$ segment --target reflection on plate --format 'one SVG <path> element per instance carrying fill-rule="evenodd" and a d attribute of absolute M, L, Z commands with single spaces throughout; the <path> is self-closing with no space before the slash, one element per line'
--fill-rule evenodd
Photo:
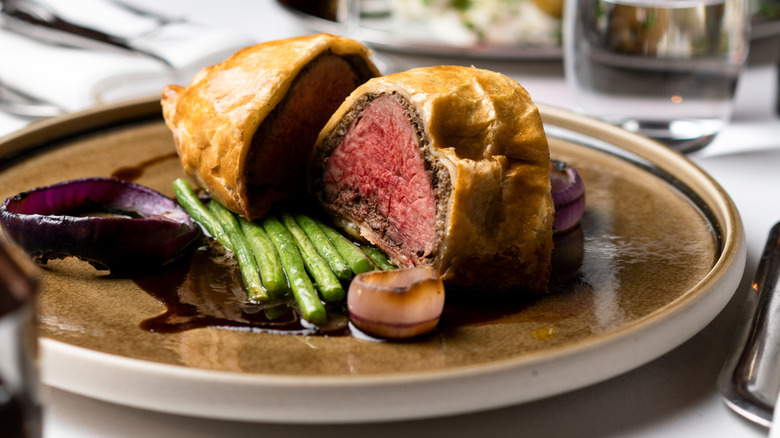
<path fill-rule="evenodd" d="M 39 321 L 42 340 L 42 380 L 52 386 L 102 400 L 154 410 L 207 417 L 277 422 L 356 422 L 418 418 L 487 409 L 542 398 L 592 384 L 630 370 L 665 353 L 701 330 L 726 304 L 739 283 L 745 263 L 745 247 L 738 213 L 723 189 L 683 156 L 655 143 L 601 123 L 552 108 L 541 109 L 554 157 L 568 161 L 580 171 L 587 188 L 588 207 L 578 234 L 570 247 L 583 258 L 576 275 L 556 279 L 556 292 L 527 300 L 517 312 L 452 319 L 432 336 L 414 342 L 378 343 L 352 337 L 293 336 L 206 328 L 171 334 L 150 333 L 139 328 L 139 324 L 162 313 L 165 307 L 131 281 L 109 278 L 76 261 L 52 262 L 44 269 Z M 0 197 L 70 178 L 121 173 L 170 196 L 170 181 L 182 175 L 170 134 L 161 119 L 159 102 L 143 100 L 41 122 L 0 142 Z"/>
<path fill-rule="evenodd" d="M 421 54 L 496 59 L 528 59 L 541 60 L 560 59 L 562 55 L 560 35 L 560 10 L 563 0 L 516 0 L 512 1 L 490 0 L 471 2 L 444 0 L 359 0 L 351 13 L 346 5 L 350 1 L 330 0 L 276 0 L 305 26 L 315 31 L 342 34 L 349 32 L 355 38 L 375 48 Z M 752 2 L 752 40 L 758 40 L 780 34 L 780 0 L 757 0 Z M 495 5 L 489 9 L 474 12 L 458 10 L 466 5 L 475 8 L 481 5 Z M 352 22 L 351 27 L 339 23 Z M 442 6 L 439 10 L 434 10 L 436 5 Z"/>

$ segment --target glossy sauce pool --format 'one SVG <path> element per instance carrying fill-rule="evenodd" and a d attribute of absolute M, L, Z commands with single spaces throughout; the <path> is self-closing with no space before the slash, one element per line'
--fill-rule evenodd
<path fill-rule="evenodd" d="M 344 304 L 328 306 L 329 324 L 325 327 L 316 327 L 301 320 L 294 305 L 290 301 L 273 302 L 268 305 L 248 303 L 236 263 L 220 246 L 204 236 L 198 246 L 190 255 L 157 273 L 133 279 L 137 286 L 166 306 L 165 312 L 142 322 L 139 327 L 151 332 L 172 333 L 206 327 L 285 334 L 341 336 L 354 334 L 357 330 L 348 323 Z M 494 296 L 489 299 L 475 300 L 474 292 L 449 290 L 439 330 L 466 324 L 484 324 L 514 321 L 524 318 L 519 312 L 535 300 L 535 296 Z M 556 239 L 558 243 L 554 259 L 554 272 L 550 283 L 551 293 L 587 289 L 587 285 L 578 280 L 577 271 L 582 253 L 582 231 L 579 227 Z M 566 307 L 544 313 L 544 319 L 556 319 L 568 317 L 577 312 L 576 307 Z"/>

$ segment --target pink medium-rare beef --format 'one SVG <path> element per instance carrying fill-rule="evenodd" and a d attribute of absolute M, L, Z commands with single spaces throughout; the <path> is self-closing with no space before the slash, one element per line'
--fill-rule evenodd
<path fill-rule="evenodd" d="M 472 289 L 498 291 L 521 289 L 539 292 L 546 290 L 550 269 L 553 212 L 549 176 L 549 151 L 538 111 L 523 87 L 501 74 L 474 68 L 443 66 L 413 70 L 370 80 L 352 93 L 322 130 L 313 151 L 309 175 L 311 191 L 338 226 L 382 248 L 398 266 L 434 266 L 447 284 Z"/>
<path fill-rule="evenodd" d="M 436 201 L 431 180 L 426 171 L 416 132 L 408 121 L 404 109 L 399 102 L 387 95 L 382 95 L 369 102 L 333 153 L 323 175 L 324 196 L 340 210 L 354 210 L 351 215 L 364 217 L 366 221 L 372 224 L 372 233 L 384 236 L 385 240 L 406 249 L 396 254 L 399 261 L 405 265 L 415 265 L 416 258 L 429 256 L 434 252 L 436 212 Z"/>

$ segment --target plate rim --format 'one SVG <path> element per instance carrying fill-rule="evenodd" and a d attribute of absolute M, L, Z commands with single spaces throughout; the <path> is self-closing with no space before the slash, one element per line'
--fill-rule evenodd
<path fill-rule="evenodd" d="M 655 142 L 599 121 L 557 107 L 538 105 L 545 124 L 568 125 L 584 135 L 612 143 L 623 144 L 620 148 L 652 162 L 659 167 L 706 189 L 701 194 L 723 228 L 722 247 L 717 261 L 700 283 L 658 310 L 630 324 L 575 344 L 490 362 L 431 372 L 411 372 L 362 376 L 287 376 L 205 370 L 124 357 L 87 349 L 46 338 L 41 338 L 40 365 L 42 381 L 51 386 L 97 399 L 134 407 L 169 413 L 222 419 L 293 423 L 344 423 L 416 419 L 484 410 L 536 400 L 595 384 L 636 368 L 675 348 L 704 328 L 723 308 L 736 290 L 744 272 L 746 245 L 740 217 L 735 205 L 722 187 L 687 157 Z M 99 128 L 161 116 L 158 99 L 143 98 L 96 108 L 35 123 L 0 140 L 0 170 L 4 169 L 4 156 L 23 156 L 45 143 L 89 132 Z M 631 350 L 634 354 L 620 366 L 606 370 L 597 366 L 611 350 Z M 422 406 L 408 403 L 409 391 L 435 391 L 439 401 Z M 566 376 L 560 358 L 588 365 L 589 373 Z M 244 404 L 247 397 L 260 397 L 274 401 L 260 408 Z M 335 394 L 351 402 L 349 408 L 326 404 Z M 464 383 L 476 391 L 468 398 L 458 396 Z M 675 342 L 669 342 L 658 332 L 674 332 Z M 368 389 L 382 388 L 382 397 Z M 178 395 L 172 396 L 171 386 L 178 388 Z M 688 318 L 692 312 L 700 318 Z M 308 402 L 297 403 L 303 396 Z"/>

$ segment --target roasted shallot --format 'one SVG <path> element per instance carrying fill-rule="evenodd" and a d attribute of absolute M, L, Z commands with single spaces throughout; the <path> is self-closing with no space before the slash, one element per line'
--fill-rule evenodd
<path fill-rule="evenodd" d="M 555 219 L 553 225 L 553 229 L 556 234 L 572 228 L 578 223 L 584 213 L 585 203 L 585 194 L 584 185 L 577 171 L 566 163 L 559 160 L 551 160 L 550 167 L 550 176 L 552 196 L 555 209 Z"/>
<path fill-rule="evenodd" d="M 444 306 L 445 293 L 442 281 L 433 269 L 425 267 L 412 268 L 384 271 L 374 271 L 361 274 L 353 279 L 348 291 L 347 302 L 350 319 L 354 326 L 367 334 L 382 338 L 409 338 L 427 333 L 434 329 L 438 323 Z"/>

